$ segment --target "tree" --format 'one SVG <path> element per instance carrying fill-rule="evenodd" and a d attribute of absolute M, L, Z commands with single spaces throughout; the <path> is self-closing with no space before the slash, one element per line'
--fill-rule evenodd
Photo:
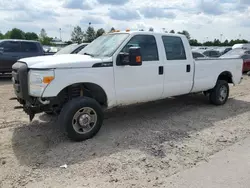
<path fill-rule="evenodd" d="M 221 46 L 221 43 L 219 39 L 214 39 L 213 46 Z"/>
<path fill-rule="evenodd" d="M 0 39 L 4 39 L 4 36 L 1 32 L 0 30 Z"/>
<path fill-rule="evenodd" d="M 110 32 L 114 32 L 115 30 L 115 28 L 113 26 L 110 30 Z"/>
<path fill-rule="evenodd" d="M 223 46 L 228 46 L 229 45 L 229 41 L 227 40 L 225 40 L 223 44 Z"/>
<path fill-rule="evenodd" d="M 72 32 L 71 37 L 72 42 L 80 44 L 81 43 L 82 43 L 84 37 L 84 33 L 81 28 L 80 26 L 76 26 Z"/>
<path fill-rule="evenodd" d="M 44 45 L 51 45 L 51 42 L 53 38 L 47 36 L 47 34 L 44 28 L 42 28 L 39 36 L 39 41 Z"/>
<path fill-rule="evenodd" d="M 40 37 L 39 35 L 40 39 L 43 39 L 47 37 L 47 34 L 44 28 L 42 28 L 40 33 Z"/>
<path fill-rule="evenodd" d="M 190 39 L 189 42 L 191 46 L 201 46 L 203 44 L 199 43 L 196 39 Z"/>
<path fill-rule="evenodd" d="M 105 32 L 106 31 L 102 28 L 101 28 L 97 30 L 96 34 L 96 38 L 104 34 Z"/>
<path fill-rule="evenodd" d="M 186 36 L 189 41 L 191 37 L 190 36 L 189 32 L 185 30 L 181 31 L 183 32 L 178 32 L 178 34 L 181 34 Z"/>
<path fill-rule="evenodd" d="M 70 41 L 66 41 L 65 43 L 68 45 L 72 44 L 74 42 Z"/>
<path fill-rule="evenodd" d="M 87 28 L 86 35 L 86 40 L 87 42 L 91 42 L 96 38 L 96 34 L 94 28 L 90 26 Z"/>
<path fill-rule="evenodd" d="M 10 39 L 25 39 L 25 34 L 22 30 L 15 28 L 13 28 L 8 34 Z"/>
<path fill-rule="evenodd" d="M 25 39 L 28 40 L 38 40 L 38 35 L 36 33 L 32 32 L 29 32 L 25 33 Z"/>
<path fill-rule="evenodd" d="M 173 30 L 171 30 L 170 33 L 175 33 L 175 31 Z"/>
<path fill-rule="evenodd" d="M 149 31 L 153 31 L 152 32 L 155 30 L 153 29 L 155 28 L 151 27 L 150 26 Z"/>

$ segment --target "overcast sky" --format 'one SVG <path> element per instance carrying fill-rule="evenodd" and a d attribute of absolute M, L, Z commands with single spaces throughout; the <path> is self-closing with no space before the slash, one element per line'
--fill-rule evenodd
<path fill-rule="evenodd" d="M 75 25 L 79 25 L 85 30 L 88 26 L 90 21 L 95 29 L 103 27 L 106 31 L 113 27 L 116 29 L 124 30 L 128 28 L 133 29 L 147 29 L 152 26 L 156 31 L 162 31 L 164 27 L 167 32 L 174 28 L 175 31 L 188 30 L 192 38 L 195 38 L 202 42 L 208 38 L 210 40 L 216 38 L 220 38 L 220 34 L 223 34 L 223 40 L 228 39 L 235 39 L 240 37 L 250 40 L 250 0 L 52 0 L 48 1 L 40 0 L 0 0 L 0 31 L 4 33 L 14 27 L 20 28 L 26 32 L 31 31 L 39 33 L 42 27 L 46 30 L 49 36 L 55 37 L 59 37 L 59 28 L 62 28 L 62 36 L 63 40 L 69 40 L 72 29 Z"/>

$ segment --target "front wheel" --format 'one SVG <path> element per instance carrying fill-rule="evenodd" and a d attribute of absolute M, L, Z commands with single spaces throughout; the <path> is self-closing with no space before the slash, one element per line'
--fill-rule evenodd
<path fill-rule="evenodd" d="M 222 105 L 226 103 L 228 99 L 229 95 L 229 86 L 227 81 L 223 80 L 218 80 L 216 85 L 211 91 L 209 95 L 210 102 L 215 105 Z"/>
<path fill-rule="evenodd" d="M 60 126 L 62 126 L 66 132 L 69 138 L 74 141 L 81 141 L 89 139 L 96 135 L 100 129 L 102 125 L 103 121 L 103 112 L 101 107 L 98 102 L 91 98 L 85 97 L 78 97 L 68 102 L 63 108 L 60 114 L 59 118 Z"/>

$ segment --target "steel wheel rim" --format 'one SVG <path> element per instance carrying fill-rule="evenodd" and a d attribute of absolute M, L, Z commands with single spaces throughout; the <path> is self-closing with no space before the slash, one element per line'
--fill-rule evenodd
<path fill-rule="evenodd" d="M 83 107 L 77 111 L 73 117 L 72 121 L 72 125 L 75 131 L 80 134 L 85 134 L 91 131 L 95 126 L 97 122 L 97 114 L 95 110 L 89 107 Z"/>
<path fill-rule="evenodd" d="M 226 86 L 223 86 L 221 87 L 219 93 L 220 91 L 219 99 L 222 103 L 223 102 L 226 100 L 228 94 L 228 90 Z"/>

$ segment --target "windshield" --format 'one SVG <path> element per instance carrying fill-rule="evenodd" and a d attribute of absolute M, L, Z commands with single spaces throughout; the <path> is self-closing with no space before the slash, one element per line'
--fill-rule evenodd
<path fill-rule="evenodd" d="M 70 45 L 69 45 L 63 48 L 59 51 L 56 53 L 55 52 L 56 55 L 63 54 L 69 54 L 78 47 L 78 44 L 72 44 Z"/>
<path fill-rule="evenodd" d="M 125 33 L 121 34 L 113 34 L 103 35 L 99 37 L 78 53 L 81 54 L 85 54 L 93 56 L 99 56 L 104 57 L 102 56 L 107 56 L 109 57 L 113 55 L 113 54 L 116 50 L 129 35 L 130 34 Z"/>

